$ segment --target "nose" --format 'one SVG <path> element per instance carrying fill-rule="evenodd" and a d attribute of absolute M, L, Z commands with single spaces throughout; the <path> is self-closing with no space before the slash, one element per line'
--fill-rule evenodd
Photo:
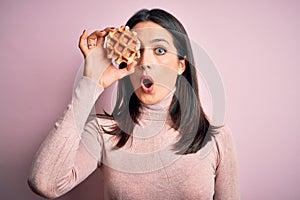
<path fill-rule="evenodd" d="M 149 65 L 140 65 L 140 69 L 144 71 L 150 70 L 151 68 L 151 66 Z"/>

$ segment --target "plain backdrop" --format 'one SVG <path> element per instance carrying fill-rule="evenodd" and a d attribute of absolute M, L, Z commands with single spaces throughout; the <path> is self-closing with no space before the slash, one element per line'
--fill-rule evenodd
<path fill-rule="evenodd" d="M 243 200 L 263 200 L 267 199 L 278 200 L 284 199 L 295 200 L 300 199 L 300 175 L 299 171 L 300 159 L 299 91 L 300 57 L 299 37 L 300 33 L 300 2 L 295 0 L 251 1 L 158 0 L 146 1 L 142 0 L 114 1 L 91 0 L 79 1 L 63 0 L 59 1 L 41 0 L 0 0 L 0 90 L 1 94 L 0 115 L 1 138 L 0 143 L 0 200 L 28 200 L 43 199 L 31 192 L 27 184 L 27 175 L 33 156 L 41 142 L 70 102 L 75 78 L 83 59 L 77 45 L 79 36 L 84 29 L 91 31 L 109 26 L 118 26 L 124 24 L 131 15 L 141 8 L 162 8 L 172 13 L 183 23 L 191 38 L 205 50 L 215 64 L 222 78 L 226 95 L 226 122 L 232 130 L 238 154 L 241 194 Z M 102 173 L 98 170 L 72 192 L 59 199 L 90 200 L 102 200 Z"/>

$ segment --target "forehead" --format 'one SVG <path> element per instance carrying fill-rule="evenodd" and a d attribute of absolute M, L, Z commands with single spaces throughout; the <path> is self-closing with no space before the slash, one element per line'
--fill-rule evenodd
<path fill-rule="evenodd" d="M 140 41 L 145 44 L 146 44 L 150 43 L 154 41 L 159 41 L 156 39 L 163 39 L 167 41 L 168 43 L 173 44 L 173 39 L 171 34 L 164 28 L 157 24 L 153 22 L 142 22 L 135 25 L 132 30 L 136 32 Z"/>

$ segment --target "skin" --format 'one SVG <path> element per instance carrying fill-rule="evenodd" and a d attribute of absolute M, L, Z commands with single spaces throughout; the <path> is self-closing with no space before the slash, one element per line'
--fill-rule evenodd
<path fill-rule="evenodd" d="M 185 64 L 184 60 L 178 60 L 177 51 L 173 43 L 171 34 L 165 29 L 156 23 L 150 22 L 140 22 L 132 29 L 136 32 L 141 43 L 141 57 L 126 68 L 120 69 L 115 68 L 105 56 L 105 52 L 102 45 L 105 37 L 112 28 L 107 28 L 101 31 L 96 31 L 88 36 L 87 31 L 84 31 L 80 38 L 79 46 L 85 58 L 85 64 L 84 75 L 96 81 L 105 88 L 108 87 L 116 81 L 128 75 L 135 90 L 135 93 L 141 102 L 145 104 L 156 104 L 166 97 L 175 87 L 176 79 L 179 74 L 182 74 L 185 69 Z M 148 75 L 153 79 L 154 83 L 153 90 L 150 92 L 145 92 L 141 87 L 141 77 L 144 75 Z M 90 46 L 90 44 L 95 44 L 94 46 Z"/>
<path fill-rule="evenodd" d="M 101 31 L 95 31 L 89 35 L 85 29 L 79 39 L 79 47 L 85 59 L 85 63 L 83 75 L 88 77 L 98 83 L 105 88 L 109 87 L 112 84 L 116 81 L 134 72 L 134 68 L 137 62 L 134 62 L 126 68 L 122 69 L 118 69 L 113 66 L 110 60 L 109 61 L 106 57 L 105 51 L 103 47 L 103 43 L 105 38 L 112 29 L 113 28 L 107 28 Z M 88 46 L 91 44 L 96 44 L 93 46 Z"/>

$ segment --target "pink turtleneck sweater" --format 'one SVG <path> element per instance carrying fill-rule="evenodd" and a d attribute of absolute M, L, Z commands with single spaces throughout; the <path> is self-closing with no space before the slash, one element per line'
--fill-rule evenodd
<path fill-rule="evenodd" d="M 184 155 L 176 155 L 170 148 L 178 139 L 178 132 L 171 128 L 165 121 L 169 120 L 166 111 L 172 99 L 173 92 L 156 105 L 143 105 L 142 115 L 138 125 L 134 129 L 132 142 L 128 141 L 124 147 L 116 150 L 111 149 L 114 145 L 113 136 L 104 133 L 99 125 L 109 126 L 115 122 L 113 120 L 91 117 L 90 113 L 99 95 L 103 92 L 103 88 L 97 83 L 88 78 L 83 76 L 78 83 L 71 102 L 61 118 L 41 145 L 34 159 L 28 180 L 31 188 L 39 194 L 48 198 L 53 198 L 61 196 L 73 188 L 91 174 L 98 166 L 102 170 L 104 178 L 104 199 L 141 200 L 175 200 L 179 199 L 190 200 L 194 199 L 201 200 L 217 199 L 224 200 L 234 200 L 239 199 L 239 191 L 237 175 L 237 166 L 234 147 L 231 133 L 226 126 L 222 127 L 203 148 L 196 153 Z"/>

